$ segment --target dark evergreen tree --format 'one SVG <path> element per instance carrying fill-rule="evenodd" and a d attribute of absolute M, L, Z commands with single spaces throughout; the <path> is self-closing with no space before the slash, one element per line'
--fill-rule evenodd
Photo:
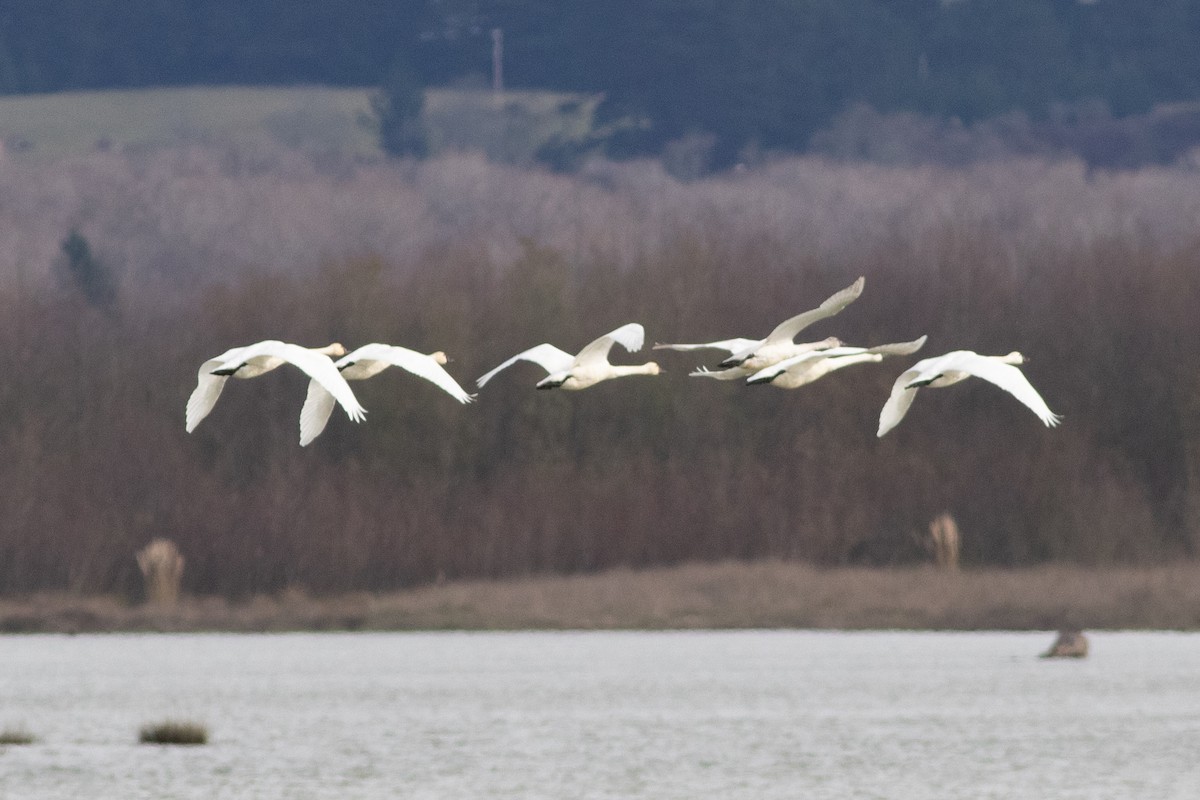
<path fill-rule="evenodd" d="M 115 307 L 117 295 L 116 285 L 111 274 L 105 264 L 94 255 L 86 238 L 74 228 L 61 243 L 62 258 L 60 262 L 61 272 L 65 283 L 79 292 L 89 305 L 110 313 Z"/>
<path fill-rule="evenodd" d="M 382 87 L 372 98 L 372 106 L 376 116 L 381 146 L 389 155 L 422 157 L 427 152 L 427 140 L 421 116 L 425 101 L 424 90 L 413 71 L 402 62 L 392 69 Z"/>

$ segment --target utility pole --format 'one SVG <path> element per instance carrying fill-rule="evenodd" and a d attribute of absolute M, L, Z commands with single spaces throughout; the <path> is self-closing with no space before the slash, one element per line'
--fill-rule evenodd
<path fill-rule="evenodd" d="M 503 30 L 498 27 L 491 30 L 492 46 L 492 87 L 494 95 L 498 98 L 503 92 Z"/>

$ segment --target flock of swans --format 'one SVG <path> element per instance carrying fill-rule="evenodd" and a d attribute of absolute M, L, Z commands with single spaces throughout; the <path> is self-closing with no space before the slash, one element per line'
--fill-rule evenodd
<path fill-rule="evenodd" d="M 228 377 L 254 378 L 285 364 L 293 364 L 311 378 L 300 418 L 300 445 L 307 445 L 323 431 L 335 405 L 340 404 L 352 421 L 361 422 L 366 414 L 347 382 L 369 378 L 394 365 L 433 383 L 462 404 L 475 400 L 444 368 L 449 361 L 443 351 L 425 354 L 402 347 L 373 342 L 348 353 L 340 343 L 312 349 L 271 339 L 230 350 L 202 364 L 186 409 L 186 429 L 190 434 L 214 407 Z M 836 336 L 810 343 L 796 343 L 795 336 L 814 323 L 837 314 L 860 296 L 864 286 L 863 277 L 831 296 L 817 308 L 785 320 L 763 339 L 738 338 L 695 344 L 656 344 L 652 349 L 684 351 L 715 349 L 730 354 L 713 369 L 699 367 L 691 376 L 771 385 L 789 389 L 799 388 L 843 367 L 916 353 L 926 342 L 925 336 L 910 342 L 864 347 L 845 346 Z M 877 435 L 882 437 L 903 419 L 920 388 L 948 386 L 976 376 L 1012 394 L 1049 426 L 1057 425 L 1061 417 L 1052 412 L 1018 367 L 1026 360 L 1018 351 L 1002 356 L 988 356 L 962 350 L 919 361 L 897 378 L 881 412 Z M 643 325 L 630 322 L 596 339 L 574 355 L 545 342 L 514 355 L 476 380 L 480 389 L 500 372 L 519 361 L 535 363 L 548 373 L 535 387 L 539 389 L 582 390 L 603 381 L 625 376 L 661 374 L 657 362 L 623 367 L 609 363 L 610 349 L 617 343 L 631 353 L 641 349 L 645 339 Z"/>

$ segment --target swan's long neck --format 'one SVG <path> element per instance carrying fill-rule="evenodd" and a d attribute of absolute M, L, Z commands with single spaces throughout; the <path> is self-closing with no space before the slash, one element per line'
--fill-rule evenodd
<path fill-rule="evenodd" d="M 335 342 L 320 348 L 313 348 L 313 352 L 319 353 L 331 357 L 339 357 L 346 354 L 346 350 L 342 344 Z"/>
<path fill-rule="evenodd" d="M 623 365 L 619 366 L 614 365 L 609 367 L 609 372 L 613 377 L 617 377 L 635 375 L 658 375 L 662 371 L 656 362 L 647 362 L 647 364 L 627 366 Z"/>

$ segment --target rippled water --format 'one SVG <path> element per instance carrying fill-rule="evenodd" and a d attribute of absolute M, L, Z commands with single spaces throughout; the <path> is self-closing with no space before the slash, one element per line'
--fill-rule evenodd
<path fill-rule="evenodd" d="M 1093 633 L 1091 657 L 1079 662 L 1038 660 L 1052 634 L 839 633 L 752 631 L 748 632 L 442 633 L 397 634 L 0 636 L 0 728 L 23 727 L 39 737 L 35 745 L 0 748 L 0 799 L 65 798 L 448 798 L 1192 798 L 1200 796 L 1200 634 Z M 192 748 L 137 745 L 139 727 L 172 717 L 205 723 L 211 744 Z"/>

